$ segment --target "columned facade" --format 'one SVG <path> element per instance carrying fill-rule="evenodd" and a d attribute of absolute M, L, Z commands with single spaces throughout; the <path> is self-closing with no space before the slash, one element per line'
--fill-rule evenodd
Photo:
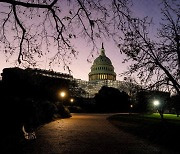
<path fill-rule="evenodd" d="M 115 76 L 111 74 L 99 73 L 101 74 L 93 74 L 89 75 L 89 81 L 96 80 L 116 80 L 116 76 Z"/>

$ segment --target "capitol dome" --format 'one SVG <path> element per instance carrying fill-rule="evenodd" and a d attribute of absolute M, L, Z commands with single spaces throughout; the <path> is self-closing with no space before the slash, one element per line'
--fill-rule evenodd
<path fill-rule="evenodd" d="M 101 52 L 99 56 L 95 59 L 91 68 L 91 72 L 89 74 L 89 81 L 100 80 L 116 80 L 116 73 L 114 72 L 114 68 L 110 59 L 105 55 L 105 51 L 103 45 L 102 43 L 102 45 Z"/>

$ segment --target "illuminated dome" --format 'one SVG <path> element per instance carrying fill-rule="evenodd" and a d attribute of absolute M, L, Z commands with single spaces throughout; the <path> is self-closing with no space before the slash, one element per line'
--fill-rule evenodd
<path fill-rule="evenodd" d="M 98 80 L 116 80 L 116 73 L 114 72 L 114 68 L 112 64 L 110 59 L 105 55 L 105 51 L 103 45 L 102 43 L 102 45 L 101 52 L 99 56 L 95 59 L 91 68 L 91 72 L 89 74 L 89 81 Z"/>

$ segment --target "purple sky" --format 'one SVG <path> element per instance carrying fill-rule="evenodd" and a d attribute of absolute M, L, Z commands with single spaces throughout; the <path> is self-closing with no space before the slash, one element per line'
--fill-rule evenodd
<path fill-rule="evenodd" d="M 79 38 L 75 44 L 76 47 L 79 52 L 77 59 L 73 59 L 70 65 L 69 66 L 72 71 L 72 74 L 74 78 L 82 79 L 84 80 L 88 80 L 88 73 L 90 72 L 90 68 L 92 64 L 87 62 L 87 59 L 90 53 L 91 49 L 91 48 L 83 39 Z M 134 14 L 141 17 L 146 16 L 153 17 L 153 22 L 154 20 L 155 26 L 151 28 L 152 32 L 156 30 L 156 23 L 158 26 L 160 11 L 158 5 L 159 2 L 160 4 L 160 0 L 134 0 L 134 4 L 133 9 Z M 128 64 L 124 64 L 122 63 L 123 59 L 124 56 L 120 54 L 119 50 L 116 46 L 115 48 L 113 41 L 110 40 L 104 41 L 104 46 L 106 54 L 111 60 L 116 72 L 117 76 L 117 80 L 122 80 L 123 78 L 119 76 L 119 74 L 126 70 L 128 66 Z M 3 68 L 8 67 L 14 67 L 14 61 L 17 57 L 17 55 L 15 55 L 8 60 L 10 61 L 6 62 L 6 58 L 5 56 L 1 51 L 0 54 L 0 72 L 1 74 Z M 39 62 L 39 68 L 46 69 L 50 69 L 47 64 L 45 59 L 41 61 L 43 62 Z M 53 65 L 52 68 L 54 71 L 63 72 L 67 73 L 67 71 L 64 71 L 62 66 Z M 96 45 L 100 48 L 101 48 L 101 44 L 100 42 Z M 95 58 L 99 55 L 97 54 L 96 53 L 94 58 Z"/>

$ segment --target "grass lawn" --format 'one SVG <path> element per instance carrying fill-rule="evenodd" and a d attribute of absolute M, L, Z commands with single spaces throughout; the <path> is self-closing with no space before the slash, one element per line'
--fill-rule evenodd
<path fill-rule="evenodd" d="M 162 121 L 159 114 L 155 113 L 156 114 L 120 114 L 114 115 L 108 118 L 108 119 L 112 124 L 116 126 L 122 130 L 126 131 L 126 132 L 134 134 L 136 136 L 140 137 L 149 141 L 150 142 L 163 146 L 172 150 L 180 151 L 180 142 L 179 144 L 180 136 L 180 117 L 178 117 L 174 114 L 164 114 L 164 120 Z"/>
<path fill-rule="evenodd" d="M 180 117 L 176 117 L 178 116 L 175 114 L 164 114 L 164 118 L 167 120 L 173 120 L 175 123 L 176 120 L 180 122 Z M 160 119 L 160 117 L 159 113 L 155 113 L 153 114 L 144 114 L 144 117 L 155 118 Z M 143 116 L 143 115 L 142 114 L 142 116 Z"/>

